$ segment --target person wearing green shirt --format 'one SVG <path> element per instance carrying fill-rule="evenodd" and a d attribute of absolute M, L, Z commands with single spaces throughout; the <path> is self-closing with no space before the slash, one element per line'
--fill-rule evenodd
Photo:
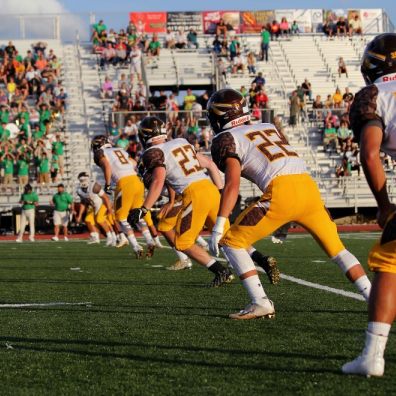
<path fill-rule="evenodd" d="M 65 142 L 61 140 L 61 135 L 58 133 L 56 136 L 56 141 L 52 143 L 52 148 L 54 152 L 57 156 L 58 158 L 59 172 L 62 178 L 64 174 L 64 150 Z"/>
<path fill-rule="evenodd" d="M 3 158 L 4 178 L 3 183 L 4 185 L 8 185 L 13 183 L 13 177 L 14 171 L 15 157 L 10 153 L 6 153 Z"/>
<path fill-rule="evenodd" d="M 104 24 L 103 20 L 100 20 L 100 21 L 92 26 L 95 31 L 99 34 L 99 37 L 102 33 L 102 32 L 107 30 L 107 26 Z"/>
<path fill-rule="evenodd" d="M 29 169 L 29 160 L 26 155 L 20 155 L 18 161 L 17 159 L 17 163 L 18 171 L 17 170 L 18 181 L 20 185 L 27 185 L 28 181 Z"/>
<path fill-rule="evenodd" d="M 71 195 L 65 191 L 64 186 L 61 182 L 57 187 L 58 191 L 52 198 L 52 202 L 54 206 L 53 223 L 54 221 L 54 237 L 52 237 L 52 241 L 59 241 L 60 226 L 62 226 L 64 235 L 64 240 L 68 242 L 68 231 L 69 213 L 68 211 L 71 206 L 74 213 L 74 207 L 72 207 L 73 199 Z"/>
<path fill-rule="evenodd" d="M 59 171 L 58 156 L 54 153 L 54 149 L 52 153 L 51 164 L 51 178 L 53 183 L 55 183 L 57 178 L 58 172 Z"/>
<path fill-rule="evenodd" d="M 261 34 L 261 41 L 262 39 L 261 46 L 261 59 L 263 62 L 264 58 L 267 63 L 268 61 L 268 53 L 270 41 L 270 32 L 263 26 Z"/>
<path fill-rule="evenodd" d="M 129 140 L 125 134 L 122 134 L 119 138 L 118 140 L 117 138 L 116 146 L 122 148 L 126 150 L 129 145 Z"/>
<path fill-rule="evenodd" d="M 38 167 L 39 179 L 39 183 L 46 184 L 50 183 L 50 161 L 47 155 L 47 153 L 43 152 L 41 157 L 38 158 Z"/>
<path fill-rule="evenodd" d="M 2 122 L 0 126 L 0 140 L 4 142 L 10 139 L 10 132 L 6 127 L 7 124 L 4 122 Z"/>
<path fill-rule="evenodd" d="M 27 223 L 29 225 L 30 232 L 29 239 L 33 243 L 35 239 L 35 209 L 38 204 L 39 199 L 37 193 L 33 192 L 31 184 L 26 184 L 23 192 L 20 199 L 20 203 L 22 204 L 21 221 L 19 233 L 16 242 L 20 243 L 23 241 L 23 237 Z"/>

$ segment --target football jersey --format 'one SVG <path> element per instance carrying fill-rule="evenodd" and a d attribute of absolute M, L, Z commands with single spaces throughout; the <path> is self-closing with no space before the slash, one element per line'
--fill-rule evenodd
<path fill-rule="evenodd" d="M 359 141 L 361 132 L 365 125 L 378 125 L 382 130 L 384 135 L 381 146 L 381 150 L 396 159 L 396 81 L 389 81 L 372 84 L 362 89 L 356 94 L 355 99 L 351 107 L 349 116 L 352 129 L 356 140 Z"/>
<path fill-rule="evenodd" d="M 104 191 L 98 183 L 91 183 L 86 189 L 79 186 L 77 189 L 77 194 L 80 198 L 82 203 L 93 207 L 95 214 L 98 212 L 103 202 L 101 198 L 104 194 Z"/>
<path fill-rule="evenodd" d="M 106 157 L 109 161 L 112 173 L 111 177 L 113 182 L 116 183 L 122 178 L 128 176 L 136 175 L 135 164 L 129 159 L 129 155 L 125 150 L 121 148 L 111 147 L 107 147 L 97 150 L 94 154 L 94 161 L 98 166 L 101 158 Z"/>
<path fill-rule="evenodd" d="M 259 123 L 261 124 L 239 126 L 223 132 L 213 138 L 211 151 L 213 160 L 220 170 L 224 171 L 225 167 L 225 160 L 230 157 L 238 159 L 241 165 L 241 175 L 254 183 L 264 192 L 271 180 L 280 175 L 299 174 L 307 172 L 305 163 L 288 143 L 284 135 L 277 131 L 274 125 L 267 123 Z"/>
<path fill-rule="evenodd" d="M 182 138 L 178 138 L 167 142 L 150 147 L 143 153 L 143 163 L 146 170 L 150 173 L 157 167 L 165 167 L 166 171 L 166 182 L 170 187 L 174 189 L 177 194 L 181 194 L 188 186 L 197 181 L 209 178 L 200 164 L 196 156 L 196 152 L 193 146 L 186 140 Z"/>

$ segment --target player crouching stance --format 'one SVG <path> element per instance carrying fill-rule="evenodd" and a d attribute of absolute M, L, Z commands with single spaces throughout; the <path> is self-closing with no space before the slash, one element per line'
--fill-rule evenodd
<path fill-rule="evenodd" d="M 302 225 L 312 234 L 332 260 L 339 266 L 367 300 L 369 295 L 371 285 L 362 267 L 356 257 L 346 250 L 337 233 L 336 225 L 331 219 L 322 201 L 316 184 L 307 172 L 304 162 L 288 143 L 285 137 L 271 124 L 263 124 L 249 125 L 250 114 L 245 100 L 239 92 L 231 89 L 222 89 L 212 95 L 207 106 L 209 120 L 215 136 L 212 142 L 212 157 L 217 166 L 225 173 L 225 185 L 222 192 L 220 207 L 210 242 L 211 250 L 215 255 L 219 254 L 219 243 L 223 248 L 223 252 L 240 278 L 251 299 L 251 304 L 238 313 L 229 315 L 234 319 L 250 319 L 273 316 L 275 312 L 273 304 L 268 298 L 262 286 L 253 262 L 246 249 L 255 242 L 269 235 L 284 224 L 293 221 Z M 222 238 L 228 218 L 237 200 L 241 175 L 254 183 L 264 192 L 260 199 L 244 210 Z"/>
<path fill-rule="evenodd" d="M 120 148 L 114 148 L 105 135 L 100 135 L 93 138 L 91 145 L 92 150 L 94 154 L 94 160 L 97 165 L 102 168 L 104 175 L 106 184 L 104 190 L 109 195 L 111 191 L 110 184 L 112 180 L 116 185 L 114 204 L 115 208 L 115 216 L 135 253 L 137 258 L 143 257 L 143 248 L 138 244 L 133 231 L 127 220 L 129 212 L 133 209 L 141 206 L 144 198 L 144 186 L 137 174 L 133 163 L 129 160 L 127 152 Z M 152 257 L 155 248 L 155 244 L 151 236 L 144 219 L 139 219 L 138 224 L 147 243 L 147 248 L 146 257 Z"/>
<path fill-rule="evenodd" d="M 102 188 L 98 183 L 90 183 L 89 176 L 86 172 L 81 172 L 78 176 L 79 185 L 77 189 L 77 194 L 80 198 L 81 201 L 78 215 L 76 221 L 80 223 L 84 210 L 87 209 L 87 213 L 84 220 L 91 234 L 91 239 L 89 243 L 100 243 L 99 234 L 97 231 L 96 225 L 98 225 L 102 228 L 106 235 L 106 246 L 115 246 L 116 242 L 116 238 L 114 233 L 111 228 L 110 220 L 113 215 L 113 211 L 111 201 Z"/>
<path fill-rule="evenodd" d="M 220 201 L 220 194 L 218 189 L 222 186 L 221 178 L 217 169 L 213 162 L 204 156 L 195 152 L 194 148 L 184 139 L 177 139 L 167 142 L 167 136 L 162 121 L 155 117 L 146 117 L 141 122 L 139 128 L 139 138 L 145 149 L 142 159 L 145 170 L 150 173 L 151 181 L 146 198 L 142 206 L 132 211 L 129 218 L 132 225 L 138 223 L 152 207 L 161 194 L 165 181 L 178 194 L 182 195 L 182 208 L 177 218 L 174 245 L 178 249 L 207 268 L 216 275 L 210 286 L 217 287 L 232 280 L 233 276 L 230 270 L 214 259 L 202 248 L 194 243 L 205 224 L 211 229 L 214 224 Z M 207 169 L 214 183 L 210 179 L 203 169 Z"/>
<path fill-rule="evenodd" d="M 361 71 L 368 86 L 357 93 L 350 111 L 350 119 L 355 138 L 359 141 L 361 150 L 361 162 L 369 185 L 378 204 L 378 213 L 377 217 L 379 225 L 384 228 L 380 241 L 374 246 L 369 255 L 368 263 L 370 270 L 375 272 L 372 289 L 369 301 L 368 323 L 365 346 L 360 356 L 342 367 L 342 371 L 347 374 L 357 374 L 369 376 L 382 376 L 385 368 L 384 353 L 390 330 L 396 315 L 396 206 L 391 203 L 387 192 L 386 177 L 381 159 L 380 153 L 384 152 L 394 158 L 396 157 L 396 36 L 392 32 L 378 36 L 368 44 L 362 59 Z"/>

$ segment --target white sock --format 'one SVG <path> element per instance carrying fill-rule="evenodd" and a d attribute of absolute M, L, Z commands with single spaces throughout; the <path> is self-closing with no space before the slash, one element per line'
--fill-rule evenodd
<path fill-rule="evenodd" d="M 358 290 L 363 296 L 365 298 L 366 302 L 368 302 L 371 289 L 371 283 L 367 276 L 365 275 L 363 275 L 354 282 L 355 285 Z"/>
<path fill-rule="evenodd" d="M 157 246 L 162 246 L 162 244 L 160 240 L 160 238 L 157 234 L 157 236 L 153 238 L 154 241 Z"/>
<path fill-rule="evenodd" d="M 152 238 L 149 230 L 147 229 L 143 231 L 142 230 L 142 234 L 145 239 L 147 244 L 149 245 L 153 245 L 154 243 L 153 239 Z"/>
<path fill-rule="evenodd" d="M 109 240 L 112 239 L 112 234 L 110 231 L 106 233 L 106 236 Z"/>
<path fill-rule="evenodd" d="M 208 244 L 203 237 L 199 236 L 198 237 L 196 240 L 196 243 L 202 247 L 207 247 L 208 245 Z"/>
<path fill-rule="evenodd" d="M 217 262 L 216 261 L 216 260 L 212 258 L 205 266 L 208 268 Z"/>
<path fill-rule="evenodd" d="M 178 260 L 184 261 L 188 259 L 188 256 L 182 252 L 177 250 L 175 249 L 177 248 L 173 248 L 173 249 L 178 257 L 180 259 Z"/>
<path fill-rule="evenodd" d="M 129 234 L 127 237 L 129 244 L 132 246 L 133 250 L 139 250 L 140 248 L 139 244 L 138 243 L 134 234 Z"/>
<path fill-rule="evenodd" d="M 119 240 L 122 242 L 125 242 L 127 239 L 124 233 L 121 232 L 118 236 L 119 236 Z"/>
<path fill-rule="evenodd" d="M 372 333 L 372 334 L 381 336 L 386 337 L 388 337 L 391 327 L 391 324 L 386 323 L 382 322 L 369 322 L 368 325 L 368 332 Z"/>
<path fill-rule="evenodd" d="M 243 285 L 247 291 L 252 302 L 258 305 L 262 306 L 266 304 L 268 299 L 263 288 L 260 280 L 258 276 L 259 275 L 254 275 L 242 280 Z"/>

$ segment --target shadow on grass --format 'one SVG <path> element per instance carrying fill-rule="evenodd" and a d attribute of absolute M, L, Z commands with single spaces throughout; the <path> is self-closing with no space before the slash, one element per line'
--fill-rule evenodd
<path fill-rule="evenodd" d="M 228 355 L 232 361 L 233 357 L 248 358 L 253 355 L 259 355 L 263 357 L 284 359 L 286 358 L 311 360 L 313 365 L 317 366 L 319 362 L 330 360 L 328 359 L 345 361 L 349 358 L 344 355 L 332 355 L 326 356 L 326 360 L 322 355 L 316 355 L 304 353 L 259 351 L 244 351 L 233 349 L 198 347 L 185 347 L 138 343 L 126 343 L 80 340 L 39 339 L 33 338 L 7 337 L 2 336 L 0 340 L 19 344 L 12 344 L 15 351 L 27 351 L 51 353 L 59 353 L 72 354 L 87 357 L 94 357 L 122 359 L 150 364 L 155 363 L 183 366 L 187 365 L 214 368 L 253 370 L 276 372 L 303 373 L 324 373 L 341 374 L 340 370 L 322 367 L 309 368 L 299 367 L 290 367 L 290 364 L 283 367 L 268 367 L 262 364 L 253 364 L 225 362 L 216 362 L 210 361 L 210 357 L 204 360 L 193 359 L 194 354 L 204 353 Z M 141 349 L 141 354 L 108 352 L 104 351 L 80 350 L 69 346 L 70 344 L 97 347 L 132 347 Z M 188 359 L 177 356 L 169 356 L 169 352 L 165 351 L 172 351 L 176 354 L 181 353 L 191 353 Z M 43 343 L 49 345 L 25 345 L 22 343 L 32 343 L 36 344 Z M 170 357 L 159 356 L 158 350 L 163 350 L 165 355 Z M 58 348 L 50 344 L 61 345 L 66 345 L 68 347 Z M 148 354 L 149 349 L 153 349 L 153 355 Z M 308 363 L 304 361 L 304 366 Z"/>

